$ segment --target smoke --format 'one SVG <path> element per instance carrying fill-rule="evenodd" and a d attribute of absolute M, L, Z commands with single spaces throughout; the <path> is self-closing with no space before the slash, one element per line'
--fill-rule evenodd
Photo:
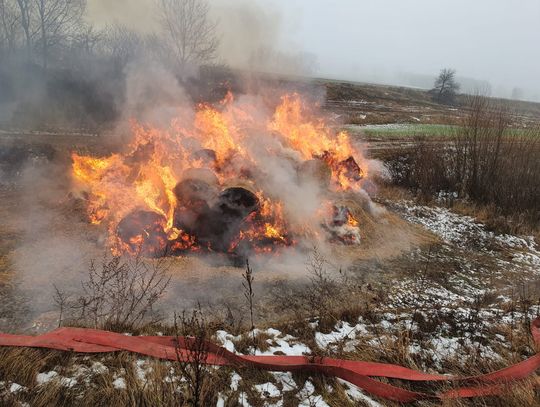
<path fill-rule="evenodd" d="M 315 56 L 304 51 L 299 44 L 295 44 L 291 39 L 293 33 L 298 22 L 290 19 L 285 20 L 276 6 L 269 2 L 240 0 L 232 1 L 220 1 L 212 2 L 212 13 L 218 24 L 221 42 L 219 52 L 222 60 L 232 67 L 260 72 L 266 72 L 291 75 L 312 75 L 317 69 L 317 61 Z"/>
<path fill-rule="evenodd" d="M 101 28 L 111 24 L 118 24 L 142 33 L 150 33 L 158 29 L 159 24 L 155 16 L 155 12 L 157 1 L 151 0 L 117 0 L 113 1 L 103 0 L 89 0 L 87 18 L 91 22 Z"/>
<path fill-rule="evenodd" d="M 69 175 L 61 157 L 56 157 L 49 160 L 29 157 L 18 177 L 14 191 L 15 196 L 8 197 L 6 204 L 10 204 L 10 221 L 3 226 L 17 232 L 17 244 L 9 256 L 12 270 L 14 274 L 10 284 L 12 297 L 10 306 L 14 311 L 6 320 L 0 321 L 3 329 L 38 329 L 37 324 L 52 325 L 58 316 L 53 300 L 54 285 L 73 291 L 78 291 L 90 261 L 102 252 L 96 247 L 97 236 L 85 227 L 85 223 L 72 206 L 71 210 L 65 205 L 68 200 Z M 29 326 L 29 321 L 34 321 L 33 326 Z"/>
<path fill-rule="evenodd" d="M 49 138 L 56 154 L 44 160 L 27 160 L 26 165 L 18 167 L 16 207 L 10 210 L 11 222 L 20 234 L 16 248 L 10 255 L 15 276 L 18 298 L 27 305 L 28 321 L 39 321 L 48 327 L 56 322 L 57 310 L 53 300 L 54 286 L 75 296 L 81 293 L 81 281 L 85 281 L 91 260 L 100 260 L 106 252 L 108 233 L 107 229 L 90 227 L 84 212 L 88 196 L 73 188 L 71 151 L 90 152 L 97 157 L 125 151 L 133 136 L 131 129 L 133 120 L 158 129 L 170 131 L 172 118 L 188 127 L 194 120 L 195 106 L 209 86 L 202 79 L 181 82 L 172 70 L 148 56 L 140 55 L 125 65 L 100 64 L 99 60 L 89 61 L 73 70 L 56 70 L 42 78 L 37 78 L 31 66 L 25 71 L 9 68 L 6 83 L 17 83 L 3 112 L 12 119 L 18 110 L 22 128 L 67 125 L 75 133 L 91 124 L 108 128 L 104 136 L 75 135 L 64 138 Z M 304 228 L 321 231 L 319 211 L 327 197 L 327 188 L 321 183 L 315 167 L 298 168 L 299 154 L 271 136 L 271 130 L 260 125 L 271 118 L 279 95 L 291 90 L 266 81 L 244 94 L 239 94 L 230 108 L 249 112 L 256 126 L 244 130 L 246 155 L 257 160 L 254 185 L 265 191 L 271 191 L 273 199 L 282 202 L 292 229 Z M 222 32 L 221 60 L 235 67 L 267 72 L 278 65 L 284 74 L 301 74 L 313 69 L 314 61 L 289 42 L 278 11 L 261 3 L 240 2 L 216 4 L 213 12 Z M 209 301 L 209 292 L 217 302 L 236 296 L 240 285 L 238 268 L 231 268 L 222 255 L 186 259 L 171 259 L 173 279 L 165 304 L 168 313 L 192 306 L 198 301 Z M 284 249 L 279 256 L 256 256 L 251 262 L 257 273 L 258 284 L 269 284 L 277 278 L 306 279 L 305 261 L 313 244 L 330 258 L 334 254 L 323 233 L 298 242 L 298 247 Z M 156 28 L 145 2 L 106 2 L 92 1 L 92 18 L 103 20 L 106 7 L 118 22 L 148 32 Z M 310 106 L 321 105 L 324 95 L 320 88 L 304 88 Z M 377 211 L 366 193 L 360 192 L 355 198 L 373 214 Z M 247 165 L 243 159 L 233 158 L 228 165 L 237 170 Z M 376 172 L 376 163 L 365 161 L 370 173 Z M 340 265 L 347 266 L 350 260 L 342 257 Z M 215 207 L 215 202 L 208 201 L 208 207 Z"/>
<path fill-rule="evenodd" d="M 300 22 L 300 17 L 297 21 L 289 16 L 285 19 L 276 4 L 259 0 L 214 0 L 210 2 L 210 17 L 216 24 L 216 32 L 219 39 L 218 62 L 234 68 L 245 70 L 291 75 L 312 75 L 318 70 L 317 56 L 305 51 L 302 46 L 291 39 Z M 116 1 L 112 3 L 104 0 L 89 0 L 88 5 L 88 20 L 99 27 L 116 24 L 142 34 L 153 34 L 160 31 L 157 9 L 159 2 L 151 0 Z"/>
<path fill-rule="evenodd" d="M 90 262 L 101 259 L 108 235 L 107 229 L 89 226 L 85 213 L 85 194 L 74 195 L 70 153 L 71 149 L 56 144 L 56 156 L 37 162 L 28 161 L 17 182 L 20 188 L 19 201 L 14 222 L 21 233 L 20 243 L 11 256 L 17 276 L 20 298 L 26 298 L 30 318 L 37 317 L 41 321 L 49 315 L 52 321 L 58 315 L 53 300 L 54 286 L 75 296 L 81 291 L 81 281 L 85 280 Z M 300 178 L 298 164 L 302 159 L 297 151 L 284 145 L 262 124 L 270 121 L 281 90 L 260 88 L 259 92 L 239 95 L 228 109 L 248 112 L 257 126 L 242 130 L 244 134 L 243 145 L 246 149 L 246 156 L 256 160 L 253 174 L 255 187 L 272 193 L 272 199 L 282 202 L 292 228 L 305 227 L 320 230 L 320 217 L 318 213 L 324 200 L 328 199 L 326 187 L 309 170 Z M 169 132 L 173 118 L 188 128 L 193 121 L 195 109 L 192 99 L 171 72 L 158 64 L 140 60 L 125 67 L 126 82 L 123 109 L 120 113 L 116 133 L 128 135 L 116 140 L 118 150 L 125 150 L 133 135 L 130 122 L 134 119 L 143 124 Z M 229 298 L 240 286 L 238 270 L 225 265 L 223 257 L 217 256 L 202 256 L 198 259 L 173 261 L 174 278 L 165 304 L 168 312 L 191 306 L 197 301 L 206 301 L 210 291 L 215 299 Z M 296 279 L 305 277 L 305 260 L 314 244 L 330 256 L 332 251 L 325 238 L 312 238 L 299 242 L 298 248 L 284 249 L 278 257 L 255 257 L 251 263 L 261 272 L 258 276 L 259 283 L 266 284 L 276 278 Z M 244 159 L 234 157 L 228 165 L 238 173 L 248 165 Z M 308 99 L 310 105 L 320 103 L 321 95 L 316 89 Z M 124 192 L 119 185 L 112 184 L 119 199 Z M 99 146 L 102 155 L 108 156 L 107 146 Z M 357 199 L 369 201 L 369 197 L 360 195 Z"/>
<path fill-rule="evenodd" d="M 119 126 L 125 126 L 132 119 L 162 127 L 168 125 L 171 119 L 181 111 L 191 117 L 193 102 L 172 72 L 158 62 L 141 58 L 127 65 L 125 70 L 126 82 L 125 102 L 123 107 Z M 184 117 L 186 121 L 190 117 Z"/>

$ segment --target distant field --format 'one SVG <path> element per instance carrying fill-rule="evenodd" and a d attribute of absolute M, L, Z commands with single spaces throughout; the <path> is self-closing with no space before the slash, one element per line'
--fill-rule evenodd
<path fill-rule="evenodd" d="M 459 126 L 432 124 L 386 124 L 384 125 L 371 125 L 361 126 L 361 130 L 369 136 L 400 136 L 404 137 L 425 136 L 448 136 L 454 134 L 459 127 Z"/>
<path fill-rule="evenodd" d="M 343 127 L 353 133 L 361 131 L 368 136 L 375 137 L 403 137 L 407 138 L 412 137 L 428 136 L 433 137 L 447 137 L 457 133 L 462 126 L 434 124 L 425 124 L 395 123 L 393 124 L 369 125 L 348 125 Z M 508 135 L 513 135 L 522 136 L 531 134 L 525 129 L 508 129 Z"/>

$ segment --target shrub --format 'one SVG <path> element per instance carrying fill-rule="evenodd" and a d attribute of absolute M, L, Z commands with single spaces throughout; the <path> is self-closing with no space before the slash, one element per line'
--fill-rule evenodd
<path fill-rule="evenodd" d="M 121 257 L 104 258 L 99 267 L 92 261 L 89 269 L 88 280 L 82 283 L 83 293 L 74 300 L 56 288 L 55 301 L 60 310 L 61 320 L 65 314 L 67 321 L 96 328 L 116 331 L 135 330 L 146 324 L 159 322 L 161 318 L 154 308 L 156 303 L 164 293 L 170 281 L 163 259 L 145 262 L 140 256 L 123 260 Z"/>
<path fill-rule="evenodd" d="M 411 167 L 406 171 L 401 170 L 398 183 L 411 189 L 420 196 L 426 198 L 442 192 L 447 196 L 457 196 L 468 199 L 477 204 L 493 207 L 497 215 L 516 215 L 527 220 L 531 225 L 540 222 L 540 128 L 526 129 L 518 133 L 510 131 L 511 116 L 507 108 L 492 105 L 488 98 L 480 96 L 472 96 L 469 101 L 469 113 L 461 127 L 455 129 L 450 143 L 437 143 L 423 139 L 418 139 L 413 149 L 406 152 L 406 164 Z"/>

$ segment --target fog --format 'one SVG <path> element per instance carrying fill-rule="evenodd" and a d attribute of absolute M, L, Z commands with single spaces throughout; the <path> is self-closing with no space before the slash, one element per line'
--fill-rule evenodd
<path fill-rule="evenodd" d="M 221 55 L 223 60 L 232 65 L 246 65 L 253 51 L 262 46 L 270 46 L 282 53 L 310 55 L 307 73 L 313 76 L 424 87 L 428 87 L 439 70 L 445 66 L 456 69 L 465 91 L 472 91 L 476 87 L 489 88 L 494 96 L 511 97 L 513 92 L 525 99 L 540 100 L 540 55 L 537 50 L 540 39 L 540 2 L 536 0 L 513 2 L 501 0 L 454 1 L 450 3 L 430 0 L 382 0 L 378 1 L 356 0 L 342 0 L 335 2 L 320 0 L 229 1 L 212 0 L 214 16 L 218 20 L 222 46 Z M 157 23 L 152 16 L 154 0 L 119 0 L 112 2 L 104 0 L 89 0 L 89 12 L 91 20 L 103 23 L 116 21 L 141 30 L 149 30 Z M 265 70 L 274 71 L 280 65 L 270 63 Z"/>

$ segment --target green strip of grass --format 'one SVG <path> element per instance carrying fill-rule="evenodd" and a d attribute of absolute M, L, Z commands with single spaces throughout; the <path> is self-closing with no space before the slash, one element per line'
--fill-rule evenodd
<path fill-rule="evenodd" d="M 399 137 L 415 137 L 419 136 L 438 137 L 446 137 L 454 135 L 460 130 L 461 126 L 434 124 L 403 124 L 395 123 L 397 124 L 357 126 L 347 126 L 347 128 L 358 130 L 362 130 L 366 135 L 380 137 L 388 136 Z M 507 133 L 514 136 L 535 136 L 528 129 L 509 129 Z"/>

